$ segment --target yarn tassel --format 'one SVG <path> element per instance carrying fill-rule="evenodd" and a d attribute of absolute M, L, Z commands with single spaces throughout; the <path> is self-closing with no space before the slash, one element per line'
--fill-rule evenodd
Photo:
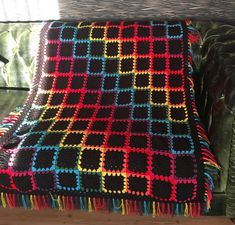
<path fill-rule="evenodd" d="M 207 196 L 206 201 L 206 210 L 208 211 L 210 208 L 210 204 L 212 197 L 211 190 L 208 183 L 205 184 L 206 188 L 205 186 L 206 192 L 206 198 Z"/>
<path fill-rule="evenodd" d="M 71 208 L 73 211 L 75 209 L 74 204 L 74 202 L 72 196 L 70 196 Z"/>
<path fill-rule="evenodd" d="M 197 206 L 195 202 L 193 205 L 193 217 L 197 217 L 197 207 L 195 206 Z"/>
<path fill-rule="evenodd" d="M 10 208 L 14 208 L 14 206 L 13 197 L 11 193 L 9 193 L 8 196 L 9 201 L 10 205 L 9 206 Z"/>
<path fill-rule="evenodd" d="M 37 201 L 35 201 L 34 196 L 35 195 L 30 195 L 31 209 L 34 210 L 32 209 L 38 210 Z"/>
<path fill-rule="evenodd" d="M 200 35 L 199 34 L 194 32 L 190 32 L 189 35 L 189 39 L 192 44 L 194 43 L 198 43 L 200 40 Z"/>
<path fill-rule="evenodd" d="M 15 209 L 16 206 L 17 208 L 17 195 L 12 194 L 13 205 Z"/>
<path fill-rule="evenodd" d="M 189 216 L 188 205 L 186 202 L 184 206 L 185 207 L 184 210 L 184 216 L 187 217 Z"/>
<path fill-rule="evenodd" d="M 67 210 L 71 210 L 71 205 L 69 200 L 69 196 L 66 196 L 65 199 L 66 204 L 66 208 Z"/>
<path fill-rule="evenodd" d="M 179 214 L 179 205 L 180 204 L 176 203 L 175 214 L 177 217 Z"/>
<path fill-rule="evenodd" d="M 6 198 L 6 202 L 10 208 L 13 208 L 12 203 L 10 199 L 9 193 L 8 195 L 6 192 L 5 196 Z"/>
<path fill-rule="evenodd" d="M 157 216 L 160 216 L 161 215 L 160 204 L 161 203 L 157 202 Z"/>
<path fill-rule="evenodd" d="M 84 210 L 86 211 L 88 209 L 87 198 L 85 197 L 83 197 L 83 202 Z"/>
<path fill-rule="evenodd" d="M 187 22 L 186 20 L 186 23 L 189 33 L 188 37 L 189 39 L 190 44 L 197 43 L 200 41 L 201 37 L 200 38 L 200 34 L 192 25 L 192 21 L 188 20 Z"/>
<path fill-rule="evenodd" d="M 97 207 L 97 209 L 98 211 L 102 209 L 101 199 L 98 197 L 96 201 Z"/>
<path fill-rule="evenodd" d="M 49 208 L 48 202 L 47 199 L 48 198 L 46 195 L 46 197 L 43 195 L 41 200 L 42 204 L 42 208 L 47 208 L 45 209 Z M 51 202 L 51 208 L 52 206 L 52 200 Z M 41 197 L 39 196 L 38 196 L 39 198 Z"/>
<path fill-rule="evenodd" d="M 34 206 L 36 210 L 39 210 L 40 208 L 40 200 L 39 202 L 36 196 L 37 195 L 33 195 Z"/>
<path fill-rule="evenodd" d="M 125 215 L 125 209 L 124 200 L 122 198 L 121 203 L 122 216 L 123 215 Z"/>
<path fill-rule="evenodd" d="M 34 195 L 35 201 L 36 203 L 37 201 L 38 210 L 41 210 L 43 207 L 46 208 L 45 204 L 44 206 L 42 202 L 43 198 L 42 199 L 38 196 Z"/>
<path fill-rule="evenodd" d="M 80 206 L 80 210 L 83 211 L 84 209 L 82 198 L 81 196 L 79 199 Z"/>
<path fill-rule="evenodd" d="M 143 210 L 142 205 L 140 201 L 138 201 L 138 206 L 137 204 L 138 208 L 138 212 L 136 213 L 139 213 L 141 216 L 143 214 Z"/>
<path fill-rule="evenodd" d="M 1 193 L 1 203 L 4 208 L 6 208 L 7 205 L 4 197 L 4 193 Z"/>
<path fill-rule="evenodd" d="M 155 200 L 152 204 L 152 217 L 155 218 L 156 216 L 156 205 Z"/>
<path fill-rule="evenodd" d="M 3 119 L 0 124 L 0 137 L 1 137 L 6 134 L 17 121 L 19 118 L 21 114 L 21 110 L 19 107 L 15 112 L 11 112 L 9 115 L 4 118 Z"/>
<path fill-rule="evenodd" d="M 92 211 L 92 206 L 90 196 L 88 199 L 88 212 L 92 212 L 93 210 Z"/>
<path fill-rule="evenodd" d="M 30 195 L 30 199 L 31 207 L 32 211 L 34 209 L 36 209 L 36 207 L 34 207 L 33 197 L 34 196 Z"/>
<path fill-rule="evenodd" d="M 66 197 L 62 196 L 61 197 L 62 211 L 63 209 L 67 209 L 66 206 L 65 198 Z"/>
<path fill-rule="evenodd" d="M 189 214 L 192 218 L 193 216 L 192 203 L 189 203 Z"/>
<path fill-rule="evenodd" d="M 63 209 L 62 201 L 61 200 L 61 196 L 58 196 L 57 199 L 58 207 L 61 212 Z"/>
<path fill-rule="evenodd" d="M 195 96 L 194 83 L 192 77 L 193 72 L 192 65 L 192 51 L 189 51 L 189 60 L 188 66 L 189 76 L 189 82 L 191 99 L 192 107 L 193 112 L 200 145 L 201 147 L 201 154 L 202 160 L 204 167 L 204 183 L 205 189 L 204 193 L 205 201 L 205 208 L 203 208 L 204 211 L 208 211 L 212 197 L 212 193 L 214 186 L 212 176 L 212 174 L 218 174 L 220 167 L 216 161 L 215 157 L 214 157 L 209 149 L 210 149 L 210 144 L 206 130 L 203 126 L 200 120 L 195 101 Z M 189 32 L 189 50 L 191 49 L 191 44 L 200 39 L 200 38 L 194 28 L 190 26 L 190 21 L 187 25 Z M 201 206 L 200 204 L 199 204 L 197 208 L 197 211 L 200 216 Z M 186 208 L 187 210 L 187 206 L 185 206 Z"/>
<path fill-rule="evenodd" d="M 202 205 L 198 204 L 198 215 L 197 213 L 198 217 L 200 217 L 201 213 L 201 206 Z"/>
<path fill-rule="evenodd" d="M 27 209 L 27 205 L 25 200 L 25 196 L 23 194 L 21 197 L 22 203 L 24 208 Z"/>
<path fill-rule="evenodd" d="M 94 197 L 93 200 L 93 205 L 96 212 L 98 211 L 96 203 L 96 199 Z"/>
<path fill-rule="evenodd" d="M 193 217 L 200 216 L 201 204 L 199 203 L 172 203 L 143 201 L 118 199 L 110 199 L 90 197 L 83 197 L 58 195 L 54 196 L 52 194 L 48 195 L 38 195 L 10 194 L 1 192 L 0 197 L 1 200 L 0 203 L 4 208 L 9 207 L 11 208 L 23 206 L 25 209 L 40 210 L 44 208 L 57 208 L 60 210 L 67 210 L 80 209 L 81 211 L 85 211 L 91 212 L 96 211 L 119 212 L 123 215 L 127 215 L 133 213 L 141 215 L 152 215 L 153 218 L 157 216 L 161 216 L 168 215 L 166 216 L 181 215 Z M 206 190 L 207 208 L 210 209 L 210 201 L 211 197 L 210 188 L 207 183 Z"/>
<path fill-rule="evenodd" d="M 148 213 L 146 201 L 144 201 L 144 206 L 143 204 L 144 208 L 144 215 L 148 215 Z"/>
<path fill-rule="evenodd" d="M 167 207 L 167 215 L 170 216 L 171 214 L 170 202 L 169 204 L 168 202 Z"/>
<path fill-rule="evenodd" d="M 113 211 L 116 212 L 117 212 L 116 207 L 115 199 L 112 199 L 113 207 Z"/>
<path fill-rule="evenodd" d="M 52 208 L 56 208 L 55 200 L 53 196 L 51 194 L 51 199 L 52 203 L 51 201 L 52 205 Z"/>

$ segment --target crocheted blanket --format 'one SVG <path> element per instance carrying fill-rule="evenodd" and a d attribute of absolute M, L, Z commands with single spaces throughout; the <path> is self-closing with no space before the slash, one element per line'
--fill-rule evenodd
<path fill-rule="evenodd" d="M 195 104 L 192 74 L 191 42 L 197 39 L 195 33 L 185 21 L 151 21 L 129 22 L 124 21 L 114 22 L 57 22 L 47 22 L 42 30 L 36 71 L 31 92 L 24 106 L 20 117 L 10 130 L 0 139 L 0 180 L 1 202 L 3 206 L 34 208 L 55 207 L 68 209 L 73 208 L 96 210 L 103 209 L 122 212 L 123 214 L 131 212 L 161 214 L 180 214 L 196 216 L 209 207 L 213 182 L 209 171 L 219 167 L 209 149 L 209 143 L 198 116 Z"/>

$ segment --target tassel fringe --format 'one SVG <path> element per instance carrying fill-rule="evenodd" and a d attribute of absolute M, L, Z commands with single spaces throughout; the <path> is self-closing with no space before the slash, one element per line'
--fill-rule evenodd
<path fill-rule="evenodd" d="M 207 212 L 210 208 L 210 206 L 212 198 L 212 192 L 214 188 L 214 182 L 212 176 L 214 174 L 218 174 L 220 169 L 220 167 L 217 162 L 210 150 L 210 144 L 206 130 L 200 120 L 195 101 L 195 97 L 194 84 L 192 73 L 193 75 L 192 60 L 192 53 L 191 48 L 192 44 L 193 44 L 200 41 L 200 36 L 198 32 L 191 26 L 191 21 L 186 21 L 187 26 L 189 31 L 188 37 L 189 43 L 189 56 L 188 63 L 189 61 L 188 67 L 189 75 L 188 80 L 190 88 L 190 92 L 193 112 L 200 145 L 201 145 L 202 162 L 204 166 L 204 196 L 205 204 L 203 207 L 203 211 Z M 192 209 L 190 208 L 189 212 Z"/>
<path fill-rule="evenodd" d="M 14 125 L 16 121 L 18 121 L 19 118 L 21 114 L 20 109 L 21 108 L 17 109 L 16 110 L 15 112 L 11 112 L 8 116 L 4 118 L 2 122 L 0 124 L 0 138 L 9 131 L 10 128 Z"/>
<path fill-rule="evenodd" d="M 1 192 L 0 205 L 4 208 L 9 208 L 22 207 L 26 209 L 39 210 L 50 208 L 56 208 L 62 211 L 66 211 L 78 209 L 78 210 L 91 212 L 96 211 L 94 212 L 101 211 L 119 213 L 123 215 L 129 215 L 133 214 L 144 215 L 152 215 L 152 217 L 167 216 L 179 216 L 179 215 L 187 217 L 199 217 L 201 213 L 201 207 L 200 203 L 169 203 L 150 201 L 141 201 L 133 200 L 115 199 L 97 198 L 85 197 L 56 195 L 37 195 L 13 194 L 5 193 Z"/>
<path fill-rule="evenodd" d="M 189 31 L 188 37 L 189 39 L 190 44 L 189 42 L 190 46 L 191 45 L 195 43 L 200 43 L 198 42 L 202 40 L 201 39 L 199 31 L 195 29 L 192 25 L 192 23 L 189 19 L 188 21 L 187 19 L 186 24 Z"/>

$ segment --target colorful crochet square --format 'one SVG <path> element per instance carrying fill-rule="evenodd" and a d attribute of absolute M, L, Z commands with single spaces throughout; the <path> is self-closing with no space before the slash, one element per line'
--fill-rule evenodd
<path fill-rule="evenodd" d="M 202 209 L 208 208 L 211 197 L 212 181 L 207 168 L 218 167 L 208 148 L 209 144 L 195 108 L 190 48 L 193 32 L 184 21 L 176 22 L 149 21 L 133 22 L 119 21 L 121 22 L 51 22 L 46 24 L 42 30 L 36 73 L 32 90 L 26 102 L 17 126 L 1 139 L 0 188 L 2 195 L 2 205 L 33 207 L 86 208 L 90 210 L 102 208 L 125 212 L 132 211 L 157 214 L 182 214 L 199 215 Z"/>

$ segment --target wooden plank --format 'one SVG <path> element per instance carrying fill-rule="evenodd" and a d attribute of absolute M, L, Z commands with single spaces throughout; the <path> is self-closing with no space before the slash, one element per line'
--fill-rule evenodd
<path fill-rule="evenodd" d="M 89 212 L 71 211 L 60 211 L 56 209 L 49 209 L 40 211 L 32 210 L 26 210 L 22 208 L 10 209 L 6 209 L 0 208 L 0 225 L 42 225 L 79 225 L 117 225 L 157 225 L 233 225 L 229 218 L 223 217 L 215 217 L 205 216 L 198 218 L 174 217 L 159 217 L 153 218 L 150 216 L 128 215 L 123 216 L 119 214 L 111 213 L 97 212 L 99 213 L 94 212 L 88 213 Z"/>

